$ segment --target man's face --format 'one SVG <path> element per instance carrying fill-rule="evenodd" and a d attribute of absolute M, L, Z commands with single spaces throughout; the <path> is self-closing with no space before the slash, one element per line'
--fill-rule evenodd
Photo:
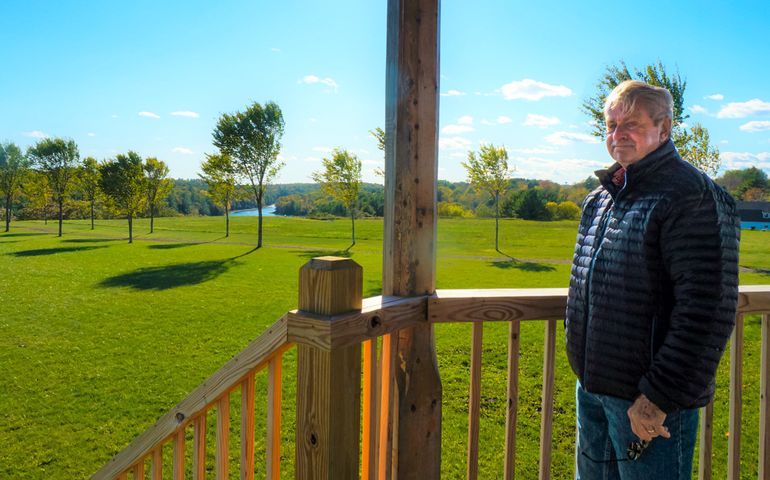
<path fill-rule="evenodd" d="M 625 168 L 643 158 L 668 140 L 671 128 L 671 120 L 667 117 L 655 125 L 648 112 L 646 107 L 637 105 L 631 110 L 624 113 L 619 106 L 609 110 L 605 117 L 607 131 L 606 146 L 611 157 Z"/>

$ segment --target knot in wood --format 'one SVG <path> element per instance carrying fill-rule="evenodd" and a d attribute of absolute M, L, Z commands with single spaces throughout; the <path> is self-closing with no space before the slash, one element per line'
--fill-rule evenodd
<path fill-rule="evenodd" d="M 184 421 L 185 420 L 185 416 L 183 413 L 179 412 L 175 415 L 176 420 L 180 423 Z"/>

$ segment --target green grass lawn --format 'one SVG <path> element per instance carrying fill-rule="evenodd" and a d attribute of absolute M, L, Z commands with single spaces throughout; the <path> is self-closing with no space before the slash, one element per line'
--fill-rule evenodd
<path fill-rule="evenodd" d="M 344 252 L 349 243 L 349 222 L 266 217 L 263 248 L 256 251 L 256 218 L 232 218 L 230 238 L 224 239 L 224 218 L 157 218 L 154 235 L 147 234 L 148 222 L 140 220 L 135 223 L 135 243 L 129 246 L 125 221 L 99 221 L 94 232 L 86 221 L 65 222 L 63 238 L 56 238 L 54 222 L 14 222 L 10 233 L 0 233 L 0 365 L 5 373 L 0 379 L 0 479 L 86 478 L 288 310 L 296 308 L 298 269 L 313 256 Z M 501 222 L 501 250 L 517 260 L 501 256 L 493 249 L 494 220 L 439 220 L 437 288 L 566 287 L 577 223 L 506 220 Z M 465 478 L 470 337 L 470 324 L 436 326 L 437 348 L 444 392 L 442 478 Z M 503 464 L 507 324 L 496 324 L 485 327 L 482 389 L 481 478 L 500 478 Z M 517 478 L 536 478 L 538 456 L 540 392 L 542 378 L 543 322 L 528 322 L 522 327 L 520 400 Z M 571 476 L 574 435 L 574 378 L 559 347 L 557 365 L 553 479 Z M 744 466 L 745 478 L 756 478 L 759 371 L 759 320 L 747 320 L 744 383 Z M 357 243 L 349 255 L 364 268 L 364 296 L 379 295 L 381 272 L 382 219 L 358 220 Z M 743 284 L 770 284 L 770 235 L 762 232 L 743 232 L 741 265 L 752 270 L 740 273 Z M 283 453 L 284 478 L 293 478 L 294 352 L 288 353 L 284 364 Z M 723 478 L 726 461 L 726 390 L 722 387 L 717 398 L 718 416 L 715 421 L 715 478 Z M 727 387 L 727 361 L 722 362 L 719 385 Z M 263 454 L 263 429 L 258 428 L 258 461 Z M 258 391 L 264 392 L 265 375 L 259 375 Z M 231 445 L 234 457 L 239 448 L 236 436 Z M 258 396 L 258 409 L 263 407 L 264 393 Z M 233 424 L 237 424 L 237 407 L 234 403 Z"/>

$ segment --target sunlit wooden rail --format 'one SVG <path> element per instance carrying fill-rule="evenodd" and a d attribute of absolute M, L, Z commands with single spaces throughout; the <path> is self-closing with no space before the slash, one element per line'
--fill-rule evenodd
<path fill-rule="evenodd" d="M 311 260 L 300 273 L 300 310 L 290 311 L 91 477 L 95 479 L 183 479 L 190 470 L 194 479 L 203 479 L 211 469 L 217 479 L 229 478 L 230 404 L 240 391 L 240 479 L 254 479 L 256 473 L 271 480 L 280 478 L 282 355 L 297 344 L 297 415 L 294 469 L 296 478 L 363 478 L 367 480 L 403 478 L 393 460 L 392 450 L 409 445 L 394 445 L 393 396 L 393 370 L 396 357 L 391 345 L 400 330 L 417 325 L 462 322 L 472 322 L 467 453 L 467 479 L 478 479 L 479 441 L 483 330 L 487 322 L 508 322 L 508 372 L 505 444 L 498 447 L 505 451 L 504 479 L 514 479 L 516 462 L 532 462 L 536 459 L 516 457 L 516 430 L 519 394 L 519 338 L 521 321 L 544 321 L 543 379 L 540 430 L 539 479 L 551 478 L 556 336 L 566 304 L 566 289 L 439 290 L 433 296 L 361 298 L 361 268 L 350 260 L 329 257 Z M 770 286 L 743 286 L 740 291 L 739 314 L 730 349 L 730 432 L 728 456 L 728 480 L 740 479 L 742 395 L 743 315 L 762 314 L 759 479 L 770 477 Z M 703 408 L 700 444 L 699 479 L 711 479 L 712 429 L 713 407 Z M 267 418 L 255 419 L 255 375 L 267 369 Z M 255 466 L 255 422 L 265 425 L 265 465 Z M 207 414 L 216 410 L 216 429 L 211 434 L 206 431 Z M 214 466 L 206 464 L 207 441 L 213 436 Z M 171 468 L 164 471 L 164 451 L 171 452 Z M 192 452 L 185 451 L 186 437 L 192 437 Z"/>

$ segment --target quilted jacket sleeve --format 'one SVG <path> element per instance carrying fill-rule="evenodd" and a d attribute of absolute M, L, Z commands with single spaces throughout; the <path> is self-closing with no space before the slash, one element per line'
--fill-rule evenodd
<path fill-rule="evenodd" d="M 668 332 L 656 353 L 648 373 L 639 382 L 638 389 L 666 413 L 690 407 L 712 387 L 720 358 L 734 326 L 738 291 L 738 230 L 734 204 L 731 198 L 718 187 L 712 186 L 697 193 L 685 194 L 671 206 L 661 225 L 660 244 L 664 266 L 673 289 L 673 308 L 670 316 Z"/>

